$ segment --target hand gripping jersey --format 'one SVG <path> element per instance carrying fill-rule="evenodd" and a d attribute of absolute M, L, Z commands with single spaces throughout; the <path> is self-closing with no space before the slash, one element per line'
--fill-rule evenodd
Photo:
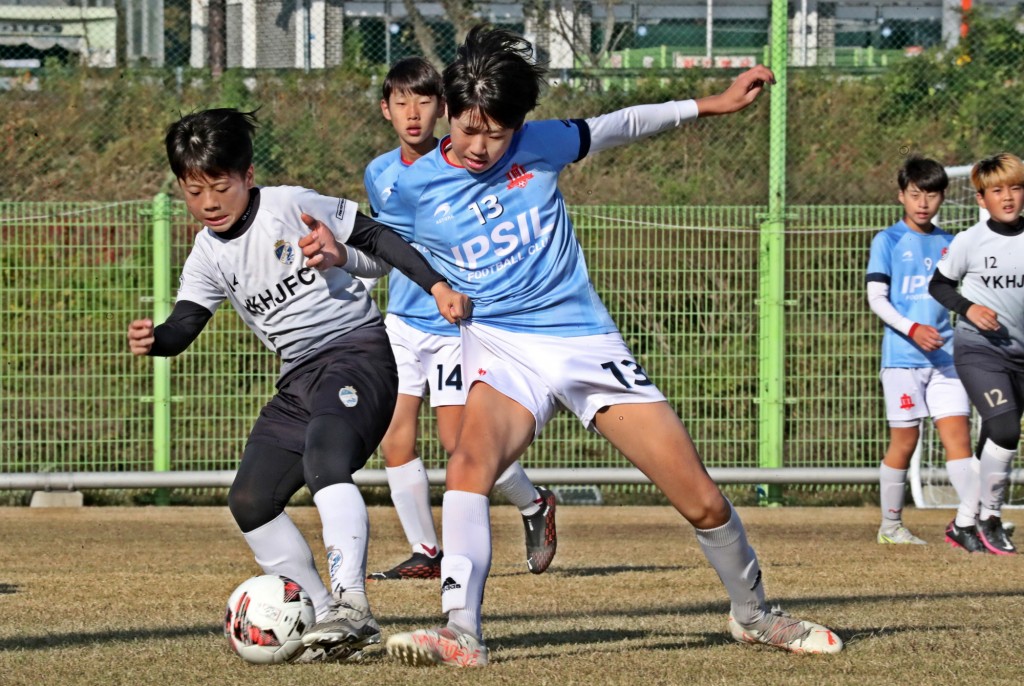
<path fill-rule="evenodd" d="M 304 212 L 326 223 L 339 242 L 346 242 L 352 232 L 357 206 L 352 201 L 323 196 L 307 189 L 296 187 L 263 187 L 246 221 L 247 227 L 243 235 L 226 240 L 206 227 L 200 231 L 182 270 L 177 300 L 194 302 L 214 313 L 223 300 L 228 300 L 246 324 L 267 347 L 281 356 L 283 375 L 298 362 L 325 344 L 357 328 L 379 321 L 380 314 L 361 283 L 345 270 L 334 268 L 321 272 L 304 266 L 305 259 L 297 241 L 309 232 L 298 216 Z"/>
<path fill-rule="evenodd" d="M 589 149 L 589 127 L 585 121 L 552 120 L 528 122 L 514 135 L 508 152 L 484 174 L 474 174 L 448 160 L 444 153 L 447 138 L 434 151 L 416 161 L 396 181 L 386 204 L 381 209 L 379 219 L 410 241 L 424 246 L 433 256 L 432 263 L 456 289 L 470 296 L 474 304 L 472 320 L 506 330 L 569 337 L 613 332 L 617 330 L 590 281 L 586 264 L 557 184 L 559 174 L 565 166 L 584 157 Z"/>
<path fill-rule="evenodd" d="M 423 332 L 445 336 L 459 336 L 458 327 L 445 321 L 440 315 L 432 297 L 398 270 L 393 269 L 389 275 L 387 313 L 401 317 L 405 322 Z M 376 218 L 387 201 L 399 176 L 406 172 L 412 164 L 402 159 L 400 147 L 376 158 L 368 165 L 364 175 L 364 184 L 370 201 L 371 213 Z M 413 241 L 412 246 L 419 250 L 436 270 L 437 266 L 427 250 Z"/>
<path fill-rule="evenodd" d="M 929 294 L 928 285 L 933 273 L 952 241 L 952 236 L 936 226 L 928 235 L 910 229 L 902 220 L 875 235 L 872 242 L 867 271 L 867 281 L 879 281 L 889 285 L 889 301 L 900 314 L 917 323 L 934 327 L 946 341 L 942 348 L 928 353 L 924 351 L 904 335 L 886 324 L 883 335 L 881 366 L 903 368 L 940 367 L 953 364 L 952 351 L 952 328 L 948 310 Z"/>
<path fill-rule="evenodd" d="M 951 244 L 948 252 L 938 266 L 938 271 L 949 280 L 961 282 L 960 294 L 974 303 L 988 307 L 997 313 L 1000 329 L 994 332 L 978 331 L 982 335 L 1008 357 L 1024 361 L 1024 235 L 1015 229 L 1008 232 L 994 231 L 985 220 L 956 235 Z M 977 331 L 966 317 L 959 317 L 957 326 Z"/>

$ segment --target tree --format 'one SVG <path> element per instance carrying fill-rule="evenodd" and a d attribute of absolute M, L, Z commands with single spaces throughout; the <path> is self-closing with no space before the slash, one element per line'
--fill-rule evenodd
<path fill-rule="evenodd" d="M 616 29 L 614 7 L 625 3 L 614 0 L 603 0 L 604 18 L 600 30 L 600 42 L 596 45 L 592 44 L 590 27 L 592 23 L 594 2 L 556 0 L 552 1 L 529 0 L 523 3 L 524 11 L 534 18 L 538 25 L 558 38 L 571 49 L 575 62 L 586 69 L 595 69 L 603 66 L 629 29 L 629 25 L 625 24 Z"/>

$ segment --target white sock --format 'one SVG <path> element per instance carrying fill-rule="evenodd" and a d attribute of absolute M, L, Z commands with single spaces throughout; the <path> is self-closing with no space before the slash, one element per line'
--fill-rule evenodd
<path fill-rule="evenodd" d="M 907 470 L 894 469 L 881 462 L 879 469 L 880 502 L 882 517 L 882 527 L 891 530 L 896 528 L 901 522 L 901 516 L 905 500 L 905 494 Z"/>
<path fill-rule="evenodd" d="M 1013 461 L 1016 455 L 1016 451 L 1000 447 L 989 439 L 983 447 L 981 456 L 979 473 L 980 493 L 980 519 L 985 520 L 991 517 L 1000 517 L 1003 503 Z"/>
<path fill-rule="evenodd" d="M 331 591 L 338 598 L 343 592 L 365 594 L 366 558 L 369 533 L 368 513 L 359 489 L 354 484 L 338 483 L 319 490 L 313 497 L 320 516 L 323 530 L 323 539 L 327 552 L 329 573 L 331 581 Z"/>
<path fill-rule="evenodd" d="M 316 568 L 310 547 L 301 533 L 287 514 L 283 512 L 277 518 L 250 532 L 242 534 L 254 554 L 256 561 L 266 574 L 285 576 L 299 584 L 311 598 L 318 618 L 327 611 L 332 598 Z"/>
<path fill-rule="evenodd" d="M 746 539 L 744 528 L 738 514 L 729 502 L 731 517 L 726 524 L 707 530 L 695 529 L 697 539 L 706 556 L 725 586 L 731 602 L 732 617 L 742 625 L 749 626 L 761 619 L 768 613 L 759 565 L 754 551 Z"/>
<path fill-rule="evenodd" d="M 542 497 L 528 477 L 520 463 L 516 461 L 500 475 L 495 484 L 494 489 L 501 494 L 520 510 L 522 515 L 527 516 L 534 514 L 539 511 L 542 503 Z"/>
<path fill-rule="evenodd" d="M 947 461 L 946 468 L 949 479 L 960 500 L 955 518 L 955 525 L 960 528 L 976 525 L 980 506 L 979 495 L 978 461 L 972 455 L 965 458 Z"/>
<path fill-rule="evenodd" d="M 398 517 L 413 553 L 425 553 L 434 558 L 438 552 L 438 542 L 430 505 L 429 480 L 421 459 L 417 457 L 408 463 L 397 467 L 386 467 L 385 469 L 392 500 Z"/>
<path fill-rule="evenodd" d="M 451 558 L 464 557 L 471 561 L 472 567 L 465 593 L 465 607 L 451 610 L 448 615 L 449 623 L 473 634 L 482 641 L 481 608 L 484 589 L 491 562 L 491 533 L 489 513 L 489 500 L 487 496 L 461 491 L 448 491 L 444 494 L 442 514 L 442 535 L 445 554 L 442 565 Z M 447 580 L 442 574 L 442 589 Z"/>

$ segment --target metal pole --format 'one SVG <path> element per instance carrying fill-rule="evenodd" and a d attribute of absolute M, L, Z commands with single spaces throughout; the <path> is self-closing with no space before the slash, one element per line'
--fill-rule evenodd
<path fill-rule="evenodd" d="M 164 193 L 154 197 L 153 211 L 153 323 L 161 323 L 169 316 L 173 302 L 171 290 L 170 255 L 170 197 Z M 157 472 L 170 471 L 170 429 L 171 407 L 170 360 L 163 357 L 153 357 L 153 418 L 153 469 Z"/>
<path fill-rule="evenodd" d="M 707 0 L 706 19 L 706 56 L 708 60 L 712 60 L 713 54 L 713 0 Z"/>
<path fill-rule="evenodd" d="M 800 46 L 801 44 L 801 55 L 800 66 L 804 67 L 808 67 L 808 5 L 807 0 L 801 0 L 801 19 L 800 23 L 801 37 Z"/>
<path fill-rule="evenodd" d="M 233 469 L 216 471 L 126 472 L 62 472 L 0 473 L 0 490 L 42 490 L 121 489 L 226 488 L 231 485 L 236 473 Z M 709 475 L 719 484 L 878 484 L 878 470 L 874 467 L 860 468 L 798 468 L 778 469 L 738 468 L 708 468 Z M 594 469 L 541 468 L 525 470 L 533 483 L 552 485 L 650 484 L 649 479 L 636 468 L 600 468 Z M 352 477 L 358 486 L 384 486 L 388 484 L 385 469 L 359 470 Z M 922 479 L 944 483 L 948 478 L 943 468 L 923 470 Z M 444 469 L 428 469 L 427 476 L 431 485 L 445 485 Z M 1016 484 L 1024 479 L 1024 469 L 1016 469 L 1010 476 Z"/>
<path fill-rule="evenodd" d="M 303 21 L 304 41 L 303 39 L 304 53 L 304 71 L 308 73 L 311 68 L 312 55 L 311 54 L 311 35 L 312 31 L 311 22 L 311 0 L 305 0 L 304 4 Z"/>
<path fill-rule="evenodd" d="M 390 66 L 392 61 L 391 58 L 391 32 L 390 27 L 392 19 L 391 14 L 391 2 L 387 0 L 384 4 L 384 23 L 385 37 L 385 65 Z"/>
<path fill-rule="evenodd" d="M 781 468 L 784 443 L 784 271 L 785 187 L 786 141 L 787 35 L 788 9 L 787 0 L 772 0 L 771 65 L 777 81 L 770 94 L 769 181 L 768 216 L 761 226 L 759 250 L 759 467 L 764 468 Z M 777 484 L 765 487 L 768 504 L 781 504 L 781 490 Z"/>

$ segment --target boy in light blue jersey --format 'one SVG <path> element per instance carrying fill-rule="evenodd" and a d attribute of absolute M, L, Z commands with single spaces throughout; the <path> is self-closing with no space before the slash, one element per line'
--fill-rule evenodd
<path fill-rule="evenodd" d="M 451 135 L 399 177 L 379 220 L 432 253 L 434 266 L 474 299 L 473 315 L 461 324 L 464 381 L 470 386 L 456 448 L 449 461 L 443 508 L 442 610 L 448 614 L 447 626 L 391 636 L 388 653 L 412 665 L 486 666 L 489 657 L 481 626 L 481 605 L 492 556 L 488 495 L 498 475 L 526 450 L 560 406 L 576 414 L 584 425 L 605 437 L 660 488 L 674 507 L 697 529 L 697 540 L 728 591 L 732 607 L 727 626 L 736 641 L 765 644 L 794 652 L 833 653 L 842 649 L 842 640 L 826 627 L 791 617 L 766 605 L 760 569 L 737 513 L 708 475 L 684 425 L 625 344 L 589 279 L 585 260 L 557 185 L 560 170 L 588 154 L 639 139 L 698 117 L 735 112 L 751 104 L 774 77 L 763 65 L 743 73 L 723 93 L 705 98 L 634 107 L 586 120 L 524 121 L 537 104 L 545 71 L 531 61 L 532 45 L 513 33 L 483 25 L 472 29 L 443 75 Z"/>
<path fill-rule="evenodd" d="M 416 451 L 420 406 L 427 393 L 435 413 L 440 442 L 447 453 L 453 452 L 466 395 L 461 366 L 461 348 L 458 327 L 442 319 L 434 302 L 417 285 L 396 269 L 389 276 L 388 312 L 384 322 L 398 368 L 399 392 L 394 414 L 381 445 L 391 497 L 412 552 L 410 557 L 389 570 L 371 573 L 371 580 L 439 578 L 442 558 L 430 506 L 429 481 L 423 463 Z M 413 163 L 436 147 L 435 124 L 445 111 L 440 73 L 423 57 L 411 57 L 398 61 L 389 71 L 382 86 L 381 113 L 394 127 L 401 146 L 372 160 L 363 177 L 373 216 L 378 215 L 397 181 Z M 517 461 L 499 479 L 494 487 L 520 510 L 525 527 L 528 567 L 532 573 L 544 573 L 556 552 L 555 499 L 550 490 L 535 488 Z M 415 245 L 430 259 L 429 253 Z"/>
<path fill-rule="evenodd" d="M 880 544 L 925 544 L 904 526 L 902 520 L 908 466 L 919 439 L 921 421 L 931 415 L 946 452 L 948 475 L 960 499 L 957 516 L 946 533 L 946 541 L 969 552 L 984 552 L 975 527 L 979 507 L 977 469 L 970 447 L 969 400 L 954 366 L 952 354 L 952 329 L 948 310 L 928 294 L 928 282 L 952 241 L 952 236 L 931 223 L 941 206 L 948 180 L 943 166 L 932 159 L 910 158 L 898 172 L 899 197 L 905 218 L 873 237 L 866 276 L 868 304 L 884 323 L 880 377 L 882 382 L 891 439 L 879 471 L 882 522 L 876 538 Z"/>

